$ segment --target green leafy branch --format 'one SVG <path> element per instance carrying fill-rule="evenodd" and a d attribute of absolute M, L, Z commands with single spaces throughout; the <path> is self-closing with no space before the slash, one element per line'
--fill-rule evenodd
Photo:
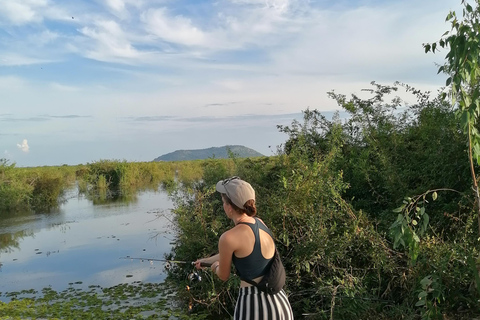
<path fill-rule="evenodd" d="M 418 295 L 418 300 L 415 305 L 415 306 L 424 308 L 424 312 L 422 314 L 422 320 L 427 319 L 443 319 L 443 316 L 438 308 L 438 304 L 444 299 L 443 294 L 444 290 L 442 285 L 437 275 L 429 275 L 420 280 L 421 289 Z"/>
<path fill-rule="evenodd" d="M 442 189 L 429 190 L 422 194 L 414 197 L 405 197 L 401 206 L 393 210 L 393 212 L 399 213 L 396 220 L 390 227 L 391 235 L 394 241 L 393 249 L 402 248 L 408 249 L 411 264 L 414 265 L 417 261 L 421 239 L 425 234 L 429 226 L 430 217 L 426 212 L 425 206 L 428 204 L 427 196 L 431 194 L 431 198 L 434 202 L 438 196 L 437 192 L 442 191 L 448 191 L 459 192 L 455 190 L 442 188 Z"/>
<path fill-rule="evenodd" d="M 474 162 L 480 165 L 480 133 L 478 129 L 478 120 L 480 116 L 480 67 L 479 63 L 480 51 L 480 8 L 477 0 L 477 6 L 474 8 L 464 0 L 462 0 L 463 10 L 463 19 L 460 21 L 454 11 L 449 12 L 445 20 L 451 22 L 451 30 L 444 33 L 439 41 L 429 44 L 423 44 L 426 54 L 430 51 L 435 52 L 439 47 L 444 48 L 451 48 L 445 57 L 446 61 L 444 65 L 439 67 L 438 73 L 443 72 L 450 76 L 446 79 L 446 87 L 451 86 L 450 96 L 452 105 L 457 107 L 457 115 L 464 132 L 468 135 L 468 153 L 474 191 L 478 205 L 480 202 L 480 193 L 474 168 Z M 479 235 L 480 233 L 480 204 L 478 209 Z"/>

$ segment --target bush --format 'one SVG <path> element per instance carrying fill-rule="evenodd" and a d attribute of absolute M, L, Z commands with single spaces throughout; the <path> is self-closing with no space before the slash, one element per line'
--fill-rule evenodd
<path fill-rule="evenodd" d="M 342 95 L 330 94 L 350 115 L 342 120 L 338 115 L 329 120 L 316 110 L 305 110 L 303 123 L 294 121 L 291 126 L 279 126 L 280 130 L 289 136 L 281 153 L 275 157 L 243 160 L 233 159 L 234 166 L 231 170 L 223 164 L 212 160 L 206 164 L 202 181 L 175 194 L 175 221 L 178 235 L 172 254 L 178 260 L 193 260 L 216 253 L 219 236 L 232 225 L 223 212 L 220 196 L 215 193 L 215 182 L 235 174 L 250 182 L 256 191 L 259 215 L 273 231 L 287 271 L 287 290 L 296 317 L 301 318 L 305 314 L 320 319 L 433 319 L 443 317 L 469 318 L 480 314 L 477 269 L 477 242 L 475 203 L 470 187 L 468 162 L 465 157 L 465 137 L 459 129 L 452 109 L 439 98 L 430 99 L 428 93 L 423 93 L 408 86 L 402 86 L 417 98 L 417 103 L 409 107 L 396 97 L 389 103 L 385 103 L 386 96 L 397 91 L 400 85 L 390 87 L 374 84 L 373 98 L 363 100 L 353 94 L 351 100 Z M 207 274 L 209 280 L 180 295 L 186 300 L 199 302 L 193 310 L 219 316 L 232 315 L 238 280 L 233 276 L 224 284 Z M 437 190 L 434 201 L 423 196 Z M 405 211 L 406 205 L 395 210 L 405 202 L 411 204 L 411 211 Z M 177 270 L 172 275 L 180 278 L 185 270 Z M 400 238 L 405 245 L 397 245 Z"/>

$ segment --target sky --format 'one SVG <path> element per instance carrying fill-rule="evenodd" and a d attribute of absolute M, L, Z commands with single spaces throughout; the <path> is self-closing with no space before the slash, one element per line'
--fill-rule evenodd
<path fill-rule="evenodd" d="M 437 64 L 443 64 L 446 52 L 425 54 L 421 44 L 438 40 L 449 27 L 444 19 L 450 10 L 461 11 L 459 0 L 218 0 L 0 0 L 0 157 L 21 167 L 84 164 L 102 160 L 150 161 L 159 156 L 174 151 L 242 144 L 265 155 L 272 155 L 287 138 L 276 126 L 289 124 L 308 108 L 330 113 L 340 108 L 326 94 L 331 90 L 349 95 L 370 87 L 371 80 L 388 86 L 399 80 L 420 89 L 435 91 L 445 83 L 445 76 L 437 73 Z"/>

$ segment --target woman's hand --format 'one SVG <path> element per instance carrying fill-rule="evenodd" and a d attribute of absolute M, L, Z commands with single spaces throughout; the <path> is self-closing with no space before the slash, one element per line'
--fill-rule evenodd
<path fill-rule="evenodd" d="M 199 259 L 198 260 L 194 262 L 194 264 L 197 269 L 201 269 L 205 267 L 211 266 L 213 263 L 218 262 L 219 258 L 219 254 L 217 254 L 215 255 L 210 257 Z"/>
<path fill-rule="evenodd" d="M 206 259 L 198 259 L 198 260 L 194 262 L 194 264 L 197 270 L 198 269 L 202 269 L 203 267 L 202 268 L 201 264 L 206 262 Z"/>

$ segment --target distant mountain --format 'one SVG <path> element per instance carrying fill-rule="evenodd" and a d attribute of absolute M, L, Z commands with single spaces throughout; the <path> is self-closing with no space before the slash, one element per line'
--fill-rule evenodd
<path fill-rule="evenodd" d="M 229 145 L 229 146 L 206 148 L 208 149 L 184 150 L 178 150 L 161 156 L 154 159 L 154 161 L 172 161 L 195 160 L 212 158 L 219 159 L 224 159 L 229 157 L 228 148 L 237 158 L 259 157 L 264 155 L 252 149 L 243 146 L 237 145 Z"/>

